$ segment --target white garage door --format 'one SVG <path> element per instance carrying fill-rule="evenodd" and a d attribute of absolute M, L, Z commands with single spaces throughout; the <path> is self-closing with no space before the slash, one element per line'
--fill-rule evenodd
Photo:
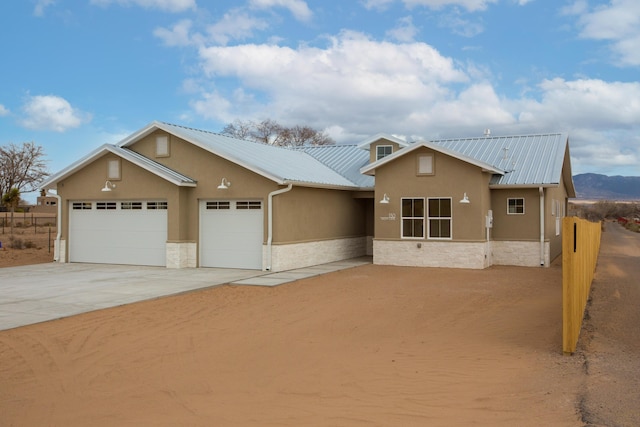
<path fill-rule="evenodd" d="M 263 220 L 264 219 L 262 201 L 200 201 L 200 267 L 240 268 L 245 269 L 262 269 Z"/>
<path fill-rule="evenodd" d="M 114 201 L 94 202 L 75 201 L 70 203 L 69 249 L 70 262 L 77 262 L 162 266 L 166 266 L 167 214 L 167 201 L 136 201 L 118 202 Z"/>

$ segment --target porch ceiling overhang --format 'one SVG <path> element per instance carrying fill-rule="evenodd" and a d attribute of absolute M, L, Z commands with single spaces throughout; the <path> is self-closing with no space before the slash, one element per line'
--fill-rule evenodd
<path fill-rule="evenodd" d="M 43 182 L 40 187 L 44 189 L 56 189 L 58 182 L 65 179 L 74 173 L 101 157 L 110 153 L 130 162 L 143 169 L 177 186 L 192 187 L 197 187 L 197 181 L 143 156 L 128 149 L 109 144 L 105 144 L 90 153 L 86 156 L 73 163 L 66 168 L 53 175 Z"/>

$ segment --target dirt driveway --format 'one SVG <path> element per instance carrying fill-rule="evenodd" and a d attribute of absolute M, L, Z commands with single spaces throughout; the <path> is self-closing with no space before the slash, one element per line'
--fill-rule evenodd
<path fill-rule="evenodd" d="M 561 267 L 541 268 L 494 267 L 483 271 L 392 267 L 367 265 L 271 288 L 227 286 L 98 311 L 55 321 L 0 332 L 0 412 L 6 425 L 125 426 L 133 425 L 254 426 L 426 426 L 477 425 L 500 426 L 582 426 L 587 422 L 616 425 L 595 409 L 604 402 L 597 389 L 608 380 L 612 389 L 628 374 L 605 377 L 599 369 L 608 370 L 623 349 L 630 362 L 638 353 L 621 338 L 617 348 L 605 344 L 593 350 L 617 319 L 601 323 L 596 293 L 591 309 L 591 337 L 580 355 L 562 356 Z M 621 395 L 622 400 L 616 410 L 637 421 L 637 408 Z M 595 289 L 612 294 L 603 274 L 598 274 Z M 628 303 L 621 285 L 619 304 Z M 605 235 L 603 248 L 610 244 L 613 233 Z M 618 337 L 625 337 L 620 326 Z"/>

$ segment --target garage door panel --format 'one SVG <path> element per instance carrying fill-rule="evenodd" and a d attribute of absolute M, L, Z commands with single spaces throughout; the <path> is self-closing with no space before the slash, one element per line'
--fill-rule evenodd
<path fill-rule="evenodd" d="M 95 203 L 86 202 L 85 207 L 89 203 L 93 208 L 81 210 L 73 209 L 73 202 L 70 211 L 70 262 L 77 262 L 164 266 L 166 262 L 167 210 L 127 209 L 120 209 L 120 202 L 115 209 L 95 209 Z M 146 206 L 144 202 L 140 202 L 142 206 Z"/>
<path fill-rule="evenodd" d="M 207 201 L 202 201 L 200 208 L 200 266 L 205 267 L 237 268 L 250 269 L 262 269 L 263 220 L 264 216 L 261 201 L 249 201 L 253 209 L 237 209 L 238 203 L 231 201 L 221 202 L 222 206 L 229 207 L 222 209 L 207 209 Z"/>

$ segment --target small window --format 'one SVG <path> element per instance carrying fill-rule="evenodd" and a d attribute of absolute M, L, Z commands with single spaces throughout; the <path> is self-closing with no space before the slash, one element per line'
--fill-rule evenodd
<path fill-rule="evenodd" d="M 121 210 L 142 210 L 142 202 L 121 202 Z"/>
<path fill-rule="evenodd" d="M 99 210 L 115 210 L 116 208 L 116 202 L 97 202 L 96 205 L 96 209 Z"/>
<path fill-rule="evenodd" d="M 120 180 L 121 178 L 120 161 L 119 159 L 112 159 L 108 161 L 108 165 L 107 178 L 109 180 Z"/>
<path fill-rule="evenodd" d="M 402 211 L 401 234 L 403 238 L 424 238 L 424 198 L 402 198 Z"/>
<path fill-rule="evenodd" d="M 452 227 L 452 217 L 451 198 L 430 198 L 428 201 L 428 213 L 429 235 L 429 239 L 451 239 L 452 235 L 451 229 Z"/>
<path fill-rule="evenodd" d="M 75 210 L 91 210 L 92 208 L 92 203 L 90 202 L 73 202 L 72 205 L 72 209 Z"/>
<path fill-rule="evenodd" d="M 169 207 L 166 201 L 162 201 L 164 202 L 147 202 L 147 210 L 165 210 Z"/>
<path fill-rule="evenodd" d="M 376 160 L 379 160 L 391 154 L 392 154 L 393 148 L 391 145 L 381 145 L 376 147 Z"/>
<path fill-rule="evenodd" d="M 226 210 L 230 209 L 230 202 L 228 201 L 210 201 L 206 202 L 206 209 L 209 210 Z"/>
<path fill-rule="evenodd" d="M 417 175 L 434 175 L 433 160 L 433 154 L 422 154 L 417 157 L 417 163 L 418 161 L 417 170 Z"/>
<path fill-rule="evenodd" d="M 261 209 L 261 202 L 259 201 L 240 201 L 236 202 L 236 209 L 240 210 L 245 209 Z"/>
<path fill-rule="evenodd" d="M 523 214 L 525 213 L 524 206 L 524 198 L 508 198 L 507 214 Z"/>
<path fill-rule="evenodd" d="M 156 157 L 167 157 L 170 155 L 169 146 L 169 139 L 167 135 L 160 135 L 156 137 Z"/>

